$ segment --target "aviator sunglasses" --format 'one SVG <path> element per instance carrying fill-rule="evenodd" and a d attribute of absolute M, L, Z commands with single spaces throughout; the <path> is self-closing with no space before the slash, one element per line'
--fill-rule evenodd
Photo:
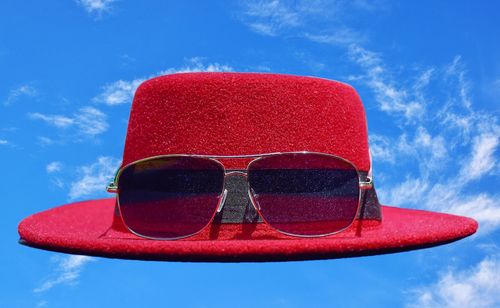
<path fill-rule="evenodd" d="M 145 238 L 165 240 L 172 240 L 188 237 L 199 232 L 209 225 L 217 213 L 221 212 L 228 192 L 225 188 L 226 176 L 239 175 L 246 177 L 251 202 L 263 221 L 276 230 L 284 234 L 301 237 L 318 237 L 338 233 L 349 227 L 356 218 L 364 190 L 372 188 L 371 173 L 366 176 L 361 175 L 355 165 L 346 159 L 330 154 L 311 152 L 281 152 L 264 154 L 229 156 L 197 155 L 183 154 L 155 156 L 139 160 L 126 165 L 118 170 L 113 181 L 107 188 L 107 192 L 116 193 L 120 214 L 125 225 L 132 233 Z M 220 159 L 252 159 L 244 170 L 226 170 Z"/>

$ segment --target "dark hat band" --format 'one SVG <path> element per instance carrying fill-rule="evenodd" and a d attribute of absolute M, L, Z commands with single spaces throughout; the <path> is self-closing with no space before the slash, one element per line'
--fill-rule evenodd
<path fill-rule="evenodd" d="M 222 211 L 215 215 L 213 222 L 221 224 L 228 223 L 261 223 L 262 220 L 257 212 L 254 208 L 248 195 L 248 184 L 244 177 L 238 176 L 233 176 L 225 178 L 225 188 L 228 192 Z M 374 186 L 370 189 L 366 190 L 362 198 L 360 208 L 358 212 L 357 219 L 382 220 L 380 206 Z M 367 174 L 368 173 L 360 171 L 361 177 L 366 178 Z M 119 211 L 115 211 L 115 215 L 119 215 Z"/>
<path fill-rule="evenodd" d="M 244 177 L 237 176 L 232 176 L 225 179 L 225 187 L 228 191 L 228 194 L 221 212 L 214 217 L 214 222 L 219 223 L 258 223 L 263 222 L 254 208 L 248 195 L 248 185 Z M 374 188 L 366 190 L 361 203 L 361 207 L 358 213 L 358 218 L 367 219 L 381 220 L 381 216 L 380 205 Z M 366 172 L 360 172 L 362 177 L 366 177 Z"/>

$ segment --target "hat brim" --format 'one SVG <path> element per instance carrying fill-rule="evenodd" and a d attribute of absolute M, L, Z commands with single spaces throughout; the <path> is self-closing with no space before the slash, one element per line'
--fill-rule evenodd
<path fill-rule="evenodd" d="M 366 220 L 357 220 L 349 229 L 331 236 L 319 238 L 299 238 L 282 235 L 265 224 L 212 224 L 196 235 L 185 239 L 172 241 L 163 241 L 144 239 L 133 234 L 126 229 L 119 219 L 114 219 L 115 199 L 99 199 L 69 204 L 58 207 L 29 216 L 20 223 L 18 228 L 21 243 L 33 247 L 60 252 L 114 258 L 149 260 L 220 262 L 314 260 L 373 255 L 405 251 L 439 245 L 455 241 L 468 236 L 476 232 L 478 225 L 475 220 L 465 217 L 419 210 L 382 206 L 382 221 Z"/>

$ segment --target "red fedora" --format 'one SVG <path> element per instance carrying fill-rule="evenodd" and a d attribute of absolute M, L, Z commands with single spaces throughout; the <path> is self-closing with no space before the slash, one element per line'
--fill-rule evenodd
<path fill-rule="evenodd" d="M 367 174 L 371 168 L 365 112 L 359 97 L 353 88 L 343 83 L 318 78 L 271 74 L 239 73 L 186 73 L 157 77 L 144 82 L 136 92 L 131 111 L 122 165 L 153 156 L 175 154 L 237 156 L 264 153 L 307 151 L 324 153 L 339 156 L 353 163 L 362 174 Z M 225 179 L 229 191 L 223 208 L 202 231 L 192 236 L 177 240 L 157 240 L 140 237 L 129 231 L 123 222 L 114 198 L 85 201 L 61 206 L 29 216 L 20 223 L 18 229 L 22 244 L 38 248 L 62 252 L 116 258 L 155 260 L 206 261 L 263 261 L 321 259 L 371 255 L 411 250 L 445 244 L 473 234 L 477 229 L 477 223 L 471 218 L 433 212 L 379 205 L 374 186 L 368 190 L 360 206 L 356 220 L 343 232 L 323 237 L 303 238 L 282 234 L 261 221 L 248 197 L 245 178 L 235 176 Z M 243 169 L 249 161 L 227 159 L 224 163 L 226 168 Z"/>

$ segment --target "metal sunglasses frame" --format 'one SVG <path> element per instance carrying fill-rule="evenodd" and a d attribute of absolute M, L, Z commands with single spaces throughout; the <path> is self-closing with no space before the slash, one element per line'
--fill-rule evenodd
<path fill-rule="evenodd" d="M 366 176 L 364 176 L 365 180 L 362 180 L 362 176 L 355 164 L 344 158 L 336 155 L 318 152 L 300 151 L 294 151 L 292 152 L 277 152 L 258 154 L 234 155 L 213 155 L 191 154 L 170 154 L 153 156 L 137 160 L 127 164 L 118 169 L 112 182 L 107 185 L 107 192 L 117 194 L 116 199 L 121 218 L 123 223 L 130 232 L 140 237 L 155 240 L 175 240 L 193 236 L 201 232 L 211 224 L 216 214 L 221 212 L 228 193 L 225 181 L 226 177 L 231 176 L 239 175 L 244 177 L 247 183 L 248 188 L 247 192 L 253 206 L 263 221 L 265 223 L 273 229 L 282 234 L 295 237 L 309 238 L 322 237 L 339 233 L 345 230 L 351 226 L 358 216 L 361 202 L 364 197 L 364 191 L 373 188 L 371 161 L 370 156 L 370 168 Z M 276 228 L 265 219 L 260 210 L 260 206 L 251 191 L 252 189 L 248 181 L 248 170 L 253 163 L 263 158 L 273 156 L 287 155 L 288 154 L 309 154 L 327 156 L 341 160 L 351 165 L 355 170 L 357 174 L 359 183 L 359 197 L 355 216 L 349 225 L 342 229 L 330 233 L 317 235 L 304 235 L 285 232 Z M 119 178 L 123 171 L 130 166 L 143 162 L 167 157 L 191 157 L 208 159 L 220 165 L 224 173 L 224 177 L 222 187 L 222 191 L 218 197 L 218 202 L 213 214 L 208 223 L 199 230 L 193 233 L 186 235 L 177 237 L 169 238 L 152 237 L 143 235 L 132 230 L 127 224 L 121 212 L 121 208 L 119 198 Z M 256 158 L 247 163 L 245 171 L 237 170 L 226 170 L 225 165 L 218 160 L 221 159 L 244 159 L 246 158 Z"/>

